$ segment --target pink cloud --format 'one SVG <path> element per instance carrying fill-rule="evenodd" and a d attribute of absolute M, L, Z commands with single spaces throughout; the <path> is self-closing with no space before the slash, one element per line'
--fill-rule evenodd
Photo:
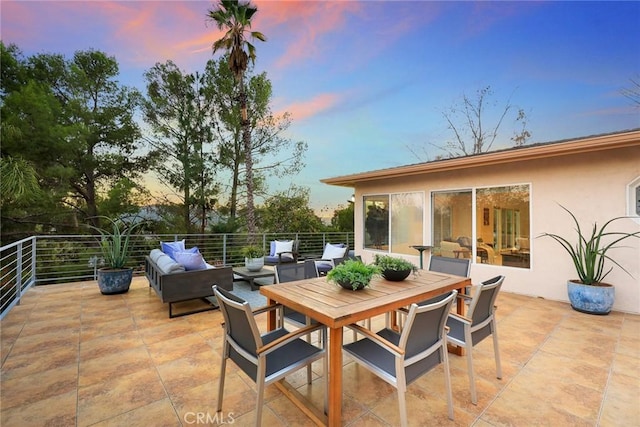
<path fill-rule="evenodd" d="M 323 93 L 325 94 L 320 94 L 309 100 L 290 104 L 282 111 L 277 113 L 277 115 L 284 113 L 284 111 L 291 113 L 293 119 L 297 121 L 311 117 L 328 110 L 338 104 L 342 97 L 340 95 L 332 93 Z"/>
<path fill-rule="evenodd" d="M 256 29 L 260 31 L 259 24 L 274 32 L 274 38 L 285 33 L 287 38 L 294 34 L 295 38 L 287 39 L 285 52 L 276 62 L 276 67 L 285 67 L 293 63 L 313 57 L 319 54 L 317 41 L 322 36 L 343 29 L 348 22 L 348 14 L 355 14 L 362 10 L 364 5 L 360 2 L 344 1 L 326 1 L 308 2 L 296 1 L 290 2 L 256 1 L 259 11 L 256 17 Z M 281 31 L 280 27 L 285 27 Z"/>

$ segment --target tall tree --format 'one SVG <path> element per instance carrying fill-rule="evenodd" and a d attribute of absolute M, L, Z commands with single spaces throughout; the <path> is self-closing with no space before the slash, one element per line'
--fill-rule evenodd
<path fill-rule="evenodd" d="M 509 98 L 503 108 L 498 108 L 498 103 L 493 99 L 494 93 L 489 85 L 476 91 L 475 98 L 463 93 L 461 102 L 453 105 L 447 109 L 442 111 L 442 115 L 452 135 L 444 144 L 435 143 L 431 145 L 446 153 L 436 158 L 451 158 L 472 155 L 490 151 L 499 135 L 504 121 L 513 110 L 517 109 L 514 120 L 515 124 L 520 126 L 519 130 L 515 131 L 511 139 L 514 146 L 524 146 L 532 135 L 527 129 L 528 118 L 524 110 L 513 105 Z M 419 159 L 424 160 L 415 150 L 410 149 Z"/>
<path fill-rule="evenodd" d="M 204 232 L 207 215 L 211 207 L 211 199 L 219 192 L 214 177 L 213 138 L 212 129 L 216 127 L 215 120 L 215 110 L 212 99 L 213 93 L 206 89 L 206 81 L 211 79 L 197 73 L 193 74 L 184 74 L 171 60 L 163 64 L 159 63 L 145 73 L 147 84 L 147 98 L 144 103 L 144 119 L 150 125 L 153 136 L 150 143 L 163 158 L 154 168 L 161 180 L 180 193 L 182 201 L 182 213 L 183 231 L 187 232 L 192 230 L 192 212 L 197 206 L 200 219 L 200 231 Z"/>
<path fill-rule="evenodd" d="M 293 186 L 287 190 L 276 194 L 266 199 L 263 208 L 259 209 L 260 215 L 260 227 L 264 232 L 279 233 L 304 232 L 318 232 L 324 229 L 322 221 L 309 206 L 309 190 L 306 188 Z"/>
<path fill-rule="evenodd" d="M 253 163 L 254 195 L 265 195 L 264 181 L 266 176 L 276 176 L 281 177 L 297 174 L 304 165 L 303 157 L 308 145 L 301 141 L 294 141 L 283 136 L 291 121 L 288 113 L 276 117 L 269 108 L 272 98 L 272 86 L 265 72 L 254 76 L 248 69 L 246 91 L 249 114 L 252 146 L 251 151 Z M 214 95 L 219 121 L 216 129 L 219 141 L 219 164 L 231 172 L 231 179 L 227 180 L 229 188 L 228 212 L 230 223 L 235 223 L 239 200 L 246 195 L 240 189 L 246 186 L 246 177 L 243 171 L 245 155 L 242 139 L 241 117 L 238 106 L 234 101 L 237 96 L 237 87 L 234 83 L 232 74 L 226 65 L 226 58 L 217 61 L 211 60 L 207 63 L 206 76 L 214 79 L 205 85 Z"/>
<path fill-rule="evenodd" d="M 97 224 L 97 203 L 101 186 L 108 188 L 124 177 L 135 179 L 148 168 L 147 158 L 135 155 L 141 135 L 138 125 L 134 119 L 134 114 L 139 104 L 139 92 L 120 85 L 116 79 L 119 72 L 118 64 L 114 57 L 109 57 L 102 52 L 90 50 L 77 52 L 69 66 L 66 82 L 68 90 L 69 99 L 65 106 L 70 123 L 74 125 L 76 132 L 72 137 L 75 141 L 76 145 L 72 151 L 72 159 L 76 175 L 70 183 L 75 193 L 86 206 L 86 214 L 92 224 Z"/>
<path fill-rule="evenodd" d="M 331 225 L 338 231 L 354 232 L 354 203 L 349 201 L 348 206 L 339 208 L 335 210 L 333 215 L 331 219 Z"/>
<path fill-rule="evenodd" d="M 58 54 L 39 54 L 23 59 L 16 49 L 2 49 L 3 62 L 9 55 L 11 60 L 3 64 L 2 106 L 3 128 L 12 127 L 18 131 L 3 135 L 2 157 L 22 158 L 34 168 L 41 188 L 47 189 L 20 212 L 16 212 L 12 219 L 16 223 L 47 224 L 60 230 L 66 225 L 74 227 L 78 219 L 97 225 L 98 203 L 101 194 L 121 178 L 136 179 L 147 167 L 146 156 L 136 154 L 139 147 L 139 129 L 133 118 L 139 101 L 139 94 L 134 90 L 121 85 L 117 81 L 118 65 L 115 59 L 97 51 L 77 51 L 71 61 Z M 53 223 L 56 211 L 67 215 L 57 224 Z M 69 207 L 74 212 L 72 217 L 68 212 Z"/>
<path fill-rule="evenodd" d="M 243 134 L 243 142 L 245 154 L 245 169 L 247 192 L 247 229 L 250 236 L 254 235 L 256 231 L 255 213 L 253 187 L 254 183 L 253 176 L 253 165 L 250 126 L 247 109 L 247 99 L 244 84 L 244 77 L 249 61 L 255 62 L 256 57 L 255 48 L 246 38 L 266 41 L 266 37 L 262 33 L 250 30 L 253 18 L 258 9 L 249 3 L 241 3 L 237 0 L 220 0 L 217 9 L 208 11 L 208 19 L 213 21 L 219 30 L 226 30 L 225 36 L 213 43 L 213 54 L 219 50 L 225 50 L 228 54 L 228 65 L 234 75 L 236 82 L 239 86 L 239 100 L 241 113 Z"/>

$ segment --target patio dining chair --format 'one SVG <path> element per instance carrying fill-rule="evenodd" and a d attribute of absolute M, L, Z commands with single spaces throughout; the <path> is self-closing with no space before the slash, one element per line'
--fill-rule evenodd
<path fill-rule="evenodd" d="M 469 258 L 460 259 L 440 256 L 431 256 L 430 259 L 428 269 L 430 271 L 452 274 L 464 277 L 469 277 L 471 263 Z"/>
<path fill-rule="evenodd" d="M 271 305 L 252 311 L 247 302 L 225 290 L 214 285 L 212 288 L 220 306 L 224 319 L 225 336 L 224 336 L 217 406 L 217 413 L 222 410 L 226 365 L 227 359 L 230 359 L 257 384 L 256 420 L 255 425 L 260 427 L 261 423 L 265 386 L 275 382 L 296 371 L 323 358 L 323 372 L 325 376 L 328 370 L 326 346 L 318 347 L 305 341 L 301 337 L 314 331 L 320 331 L 325 339 L 322 343 L 326 343 L 326 328 L 322 325 L 312 325 L 290 332 L 283 327 L 261 334 L 255 320 L 255 315 L 269 311 L 280 309 L 281 305 Z M 325 395 L 325 410 L 327 403 L 328 385 L 325 377 L 324 391 Z"/>
<path fill-rule="evenodd" d="M 275 279 L 276 284 L 318 277 L 318 273 L 315 267 L 315 263 L 311 260 L 308 260 L 303 263 L 289 264 L 274 265 Z M 284 306 L 283 311 L 283 319 L 288 321 L 299 327 L 303 327 L 311 324 L 311 319 L 300 313 L 288 307 Z"/>
<path fill-rule="evenodd" d="M 429 262 L 428 271 L 438 272 L 442 273 L 451 274 L 464 277 L 469 277 L 470 272 L 471 260 L 467 258 L 462 258 L 462 259 L 439 256 L 431 256 Z M 447 294 L 443 294 L 422 302 L 419 304 L 426 304 L 436 302 L 446 297 Z M 400 311 L 397 319 L 399 328 L 402 328 L 402 321 L 404 316 L 402 316 L 403 311 Z M 390 323 L 390 317 L 388 312 L 386 320 L 387 327 Z"/>
<path fill-rule="evenodd" d="M 409 308 L 406 322 L 401 334 L 387 327 L 376 333 L 356 324 L 347 326 L 366 337 L 352 343 L 344 345 L 343 349 L 358 363 L 397 389 L 401 426 L 407 426 L 407 413 L 405 395 L 408 385 L 440 364 L 444 365 L 445 386 L 448 408 L 448 416 L 452 421 L 454 417 L 447 347 L 446 328 L 447 317 L 457 293 L 455 290 L 447 294 L 446 298 L 432 304 L 418 305 L 413 303 Z"/>
<path fill-rule="evenodd" d="M 502 374 L 495 315 L 495 301 L 506 276 L 501 275 L 488 280 L 477 286 L 472 286 L 472 296 L 466 295 L 460 295 L 459 297 L 470 300 L 469 308 L 465 317 L 455 313 L 450 313 L 447 322 L 448 330 L 447 339 L 450 343 L 464 348 L 466 353 L 468 374 L 470 383 L 470 390 L 472 403 L 477 405 L 477 397 L 474 377 L 473 358 L 473 347 L 490 335 L 492 335 L 497 375 L 498 380 L 502 378 Z"/>

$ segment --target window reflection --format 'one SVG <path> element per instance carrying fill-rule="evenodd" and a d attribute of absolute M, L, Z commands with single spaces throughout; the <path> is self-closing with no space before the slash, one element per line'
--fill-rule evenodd
<path fill-rule="evenodd" d="M 530 189 L 528 185 L 507 186 L 484 188 L 475 190 L 476 221 L 474 229 L 472 212 L 473 190 L 466 190 L 432 193 L 432 229 L 434 253 L 443 256 L 457 258 L 471 258 L 475 256 L 475 262 L 526 268 L 530 267 L 530 238 L 529 199 Z"/>
<path fill-rule="evenodd" d="M 364 196 L 364 247 L 387 252 L 415 255 L 415 250 L 410 246 L 423 244 L 424 198 L 423 193 L 413 192 L 409 193 L 399 193 L 388 195 Z"/>

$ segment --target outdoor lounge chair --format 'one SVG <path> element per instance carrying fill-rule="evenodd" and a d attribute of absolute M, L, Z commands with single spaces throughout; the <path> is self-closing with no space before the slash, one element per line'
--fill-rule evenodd
<path fill-rule="evenodd" d="M 276 240 L 270 242 L 270 253 L 264 257 L 264 265 L 274 265 L 288 263 L 295 263 L 298 261 L 299 253 L 299 241 L 298 239 L 284 241 Z"/>
<path fill-rule="evenodd" d="M 317 270 L 320 276 L 324 276 L 336 265 L 334 259 L 342 259 L 348 256 L 349 252 L 349 248 L 347 244 L 342 243 L 336 244 L 327 243 L 324 248 L 323 253 L 320 259 L 315 260 Z"/>

